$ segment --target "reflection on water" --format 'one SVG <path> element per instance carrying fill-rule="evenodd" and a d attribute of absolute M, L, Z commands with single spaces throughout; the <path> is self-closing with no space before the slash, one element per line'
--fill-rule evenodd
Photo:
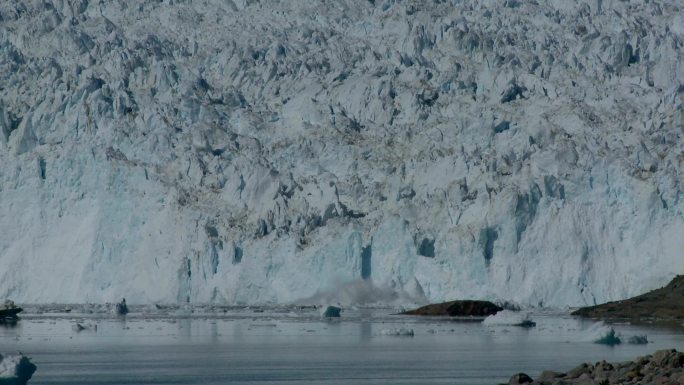
<path fill-rule="evenodd" d="M 9 328 L 13 328 L 17 326 L 18 324 L 18 319 L 16 318 L 0 318 L 0 327 Z"/>
<path fill-rule="evenodd" d="M 625 337 L 647 334 L 651 343 L 644 345 L 620 345 L 611 347 L 592 344 L 586 333 L 592 322 L 554 315 L 536 315 L 537 328 L 489 327 L 473 322 L 454 322 L 450 320 L 389 315 L 390 311 L 374 310 L 344 311 L 341 320 L 322 320 L 315 310 L 295 312 L 251 312 L 247 308 L 220 315 L 206 314 L 179 317 L 133 313 L 122 319 L 71 314 L 26 316 L 17 325 L 0 327 L 0 349 L 4 352 L 20 351 L 29 356 L 39 369 L 31 383 L 42 384 L 316 384 L 489 384 L 506 382 L 511 374 L 523 371 L 535 376 L 545 369 L 566 370 L 582 362 L 603 360 L 623 361 L 664 348 L 684 349 L 684 335 L 681 329 L 646 328 L 642 326 L 620 325 L 615 329 Z M 382 336 L 382 330 L 402 327 L 414 329 L 414 337 Z M 77 323 L 96 326 L 76 332 L 72 327 Z"/>
<path fill-rule="evenodd" d="M 363 321 L 359 323 L 360 328 L 360 332 L 359 335 L 361 340 L 369 339 L 372 335 L 372 326 L 370 321 Z"/>

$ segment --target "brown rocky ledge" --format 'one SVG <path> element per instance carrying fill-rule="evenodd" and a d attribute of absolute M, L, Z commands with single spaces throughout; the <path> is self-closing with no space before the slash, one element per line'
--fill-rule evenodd
<path fill-rule="evenodd" d="M 666 286 L 632 298 L 620 301 L 611 302 L 595 306 L 580 308 L 571 314 L 586 317 L 606 319 L 630 319 L 635 320 L 646 319 L 669 320 L 680 320 L 684 319 L 684 275 L 677 276 Z"/>
<path fill-rule="evenodd" d="M 651 355 L 637 358 L 634 362 L 610 363 L 603 361 L 593 364 L 585 363 L 565 373 L 545 371 L 535 380 L 523 373 L 516 374 L 509 380 L 508 385 L 528 384 L 533 385 L 601 385 L 624 384 L 659 385 L 679 385 L 684 384 L 684 353 L 674 350 L 660 350 Z"/>
<path fill-rule="evenodd" d="M 426 305 L 417 309 L 406 311 L 400 314 L 412 315 L 431 316 L 472 316 L 483 317 L 495 314 L 504 309 L 489 301 L 467 300 L 458 300 L 443 303 Z"/>

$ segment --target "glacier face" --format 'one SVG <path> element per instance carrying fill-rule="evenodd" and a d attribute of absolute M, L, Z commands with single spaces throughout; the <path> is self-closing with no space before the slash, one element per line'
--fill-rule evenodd
<path fill-rule="evenodd" d="M 394 1 L 331 0 L 318 2 L 238 0 L 181 1 L 6 0 L 0 4 L 0 294 L 22 302 L 104 302 L 126 297 L 130 303 L 158 302 L 287 303 L 309 298 L 346 301 L 441 300 L 464 298 L 500 299 L 536 306 L 570 306 L 624 298 L 659 286 L 684 269 L 684 109 L 684 8 L 679 1 L 493 1 Z"/>

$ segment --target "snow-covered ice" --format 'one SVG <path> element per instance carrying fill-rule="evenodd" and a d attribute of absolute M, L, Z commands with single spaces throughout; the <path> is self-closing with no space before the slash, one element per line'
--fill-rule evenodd
<path fill-rule="evenodd" d="M 361 293 L 364 303 L 432 301 L 471 298 L 498 300 L 536 306 L 577 306 L 628 297 L 660 286 L 684 269 L 684 202 L 682 198 L 684 167 L 684 31 L 680 0 L 594 1 L 402 1 L 165 1 L 7 0 L 0 2 L 0 294 L 23 303 L 105 303 L 127 298 L 130 303 L 212 303 L 245 304 L 291 303 L 325 293 L 325 303 L 343 303 Z M 360 279 L 369 283 L 370 292 L 336 290 Z"/>

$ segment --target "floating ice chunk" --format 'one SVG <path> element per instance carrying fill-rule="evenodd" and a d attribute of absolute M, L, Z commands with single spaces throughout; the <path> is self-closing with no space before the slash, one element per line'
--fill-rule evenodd
<path fill-rule="evenodd" d="M 380 335 L 387 336 L 406 336 L 413 337 L 414 335 L 414 330 L 412 329 L 405 328 L 401 327 L 403 328 L 395 328 L 383 329 L 380 331 Z"/>
<path fill-rule="evenodd" d="M 322 314 L 323 317 L 330 318 L 335 318 L 340 317 L 340 314 L 342 310 L 340 307 L 332 306 L 328 306 Z"/>
<path fill-rule="evenodd" d="M 125 298 L 120 301 L 122 302 L 116 304 L 116 313 L 119 315 L 124 315 L 128 314 L 129 311 L 127 306 Z"/>
<path fill-rule="evenodd" d="M 629 338 L 627 342 L 630 344 L 647 344 L 649 343 L 648 339 L 646 335 L 634 335 Z"/>
<path fill-rule="evenodd" d="M 519 326 L 525 328 L 537 327 L 536 326 L 536 322 L 529 320 L 525 320 L 519 324 L 513 326 Z"/>
<path fill-rule="evenodd" d="M 0 383 L 11 385 L 25 385 L 31 378 L 37 367 L 26 357 L 20 354 L 15 355 L 4 356 L 0 355 Z"/>
<path fill-rule="evenodd" d="M 587 329 L 586 339 L 597 344 L 613 345 L 617 345 L 622 343 L 620 336 L 612 327 L 606 325 L 602 322 L 597 322 Z"/>
<path fill-rule="evenodd" d="M 530 319 L 530 314 L 525 312 L 520 312 L 508 310 L 498 311 L 497 313 L 486 318 L 483 322 L 484 325 L 489 326 L 509 326 L 532 327 L 536 326 L 536 323 Z"/>
<path fill-rule="evenodd" d="M 603 336 L 594 341 L 594 342 L 598 344 L 613 345 L 621 344 L 621 340 L 619 336 L 615 331 L 614 329 L 610 328 L 610 330 Z"/>
<path fill-rule="evenodd" d="M 72 329 L 76 332 L 80 332 L 86 330 L 90 330 L 97 331 L 97 324 L 89 324 L 77 323 L 74 325 L 72 325 Z"/>

